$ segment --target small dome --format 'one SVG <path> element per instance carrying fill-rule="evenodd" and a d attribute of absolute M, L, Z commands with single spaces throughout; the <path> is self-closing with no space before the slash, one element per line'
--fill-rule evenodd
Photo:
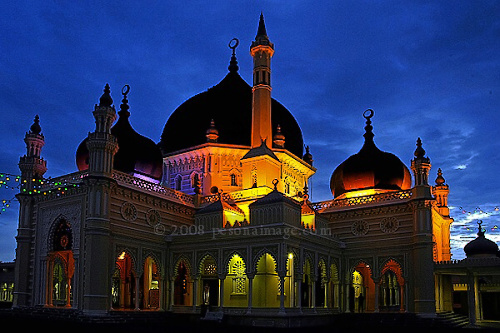
<path fill-rule="evenodd" d="M 493 257 L 498 256 L 499 252 L 498 245 L 494 242 L 486 238 L 484 234 L 486 233 L 481 228 L 482 220 L 478 224 L 478 234 L 477 232 L 478 237 L 465 245 L 464 250 L 468 258 L 481 257 Z"/>
<path fill-rule="evenodd" d="M 129 122 L 129 115 L 130 117 L 128 102 L 125 93 L 121 107 L 121 111 L 118 112 L 119 116 L 118 120 L 111 129 L 111 134 L 115 136 L 118 142 L 119 149 L 114 158 L 114 162 L 113 169 L 140 177 L 144 177 L 149 180 L 160 181 L 162 177 L 163 167 L 163 163 L 161 151 L 154 141 L 137 133 L 132 127 Z M 79 146 L 76 153 L 76 160 L 77 166 L 80 171 L 89 169 L 89 154 L 86 143 L 88 139 L 86 137 Z"/>
<path fill-rule="evenodd" d="M 330 186 L 332 193 L 335 198 L 349 192 L 364 190 L 406 190 L 411 188 L 411 175 L 408 169 L 397 156 L 387 152 L 384 152 L 377 148 L 373 140 L 372 128 L 370 119 L 373 115 L 373 110 L 367 110 L 364 114 L 367 124 L 365 128 L 366 132 L 364 135 L 365 139 L 364 145 L 358 153 L 351 156 L 336 168 L 331 177 Z"/>

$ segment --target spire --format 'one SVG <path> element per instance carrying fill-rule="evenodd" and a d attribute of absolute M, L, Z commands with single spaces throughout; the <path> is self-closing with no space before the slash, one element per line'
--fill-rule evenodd
<path fill-rule="evenodd" d="M 268 36 L 267 33 L 265 25 L 264 18 L 263 14 L 261 12 L 257 33 L 255 39 L 256 40 L 252 42 L 251 48 L 261 45 L 262 46 L 268 46 L 274 49 L 274 45 L 270 41 Z"/>
<path fill-rule="evenodd" d="M 127 118 L 130 116 L 130 112 L 128 111 L 130 107 L 128 104 L 128 101 L 127 96 L 130 90 L 130 86 L 129 85 L 125 85 L 122 89 L 122 94 L 123 96 L 122 103 L 120 106 L 120 110 L 118 113 L 120 117 L 124 117 Z"/>
<path fill-rule="evenodd" d="M 39 117 L 37 114 L 34 119 L 34 123 L 32 124 L 30 128 L 30 132 L 31 134 L 35 134 L 39 135 L 41 132 L 41 128 L 39 124 Z"/>
<path fill-rule="evenodd" d="M 110 94 L 110 87 L 108 83 L 106 83 L 103 94 L 100 98 L 100 101 L 99 106 L 106 107 L 110 107 L 113 103 L 113 101 Z"/>
<path fill-rule="evenodd" d="M 239 71 L 237 70 L 239 69 L 237 60 L 235 54 L 235 50 L 238 46 L 239 45 L 239 41 L 237 38 L 233 38 L 229 43 L 228 45 L 231 50 L 232 48 L 232 54 L 229 67 L 228 68 L 231 73 Z"/>
<path fill-rule="evenodd" d="M 264 19 L 263 13 L 261 11 L 260 17 L 258 29 L 256 37 L 256 39 L 260 37 L 268 37 L 267 34 Z"/>
<path fill-rule="evenodd" d="M 305 162 L 312 166 L 313 162 L 313 157 L 311 153 L 310 154 L 310 150 L 309 146 L 305 146 L 307 145 L 304 146 L 306 151 L 302 158 Z"/>

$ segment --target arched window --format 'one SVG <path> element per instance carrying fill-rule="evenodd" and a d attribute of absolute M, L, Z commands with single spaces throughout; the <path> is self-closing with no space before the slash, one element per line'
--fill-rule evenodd
<path fill-rule="evenodd" d="M 238 186 L 237 181 L 237 176 L 235 174 L 231 174 L 230 177 L 231 186 Z"/>
<path fill-rule="evenodd" d="M 175 177 L 174 184 L 174 189 L 180 191 L 181 189 L 182 181 L 182 177 L 183 176 L 179 175 Z"/>

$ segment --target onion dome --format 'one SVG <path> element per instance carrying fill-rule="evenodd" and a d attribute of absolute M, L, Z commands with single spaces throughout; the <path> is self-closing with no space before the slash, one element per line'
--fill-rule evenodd
<path fill-rule="evenodd" d="M 305 148 L 306 152 L 302 158 L 305 162 L 312 166 L 313 162 L 313 157 L 311 153 L 310 152 L 309 146 L 305 146 Z"/>
<path fill-rule="evenodd" d="M 435 181 L 436 185 L 440 186 L 445 184 L 445 180 L 443 176 L 442 177 L 442 172 L 441 168 L 439 168 L 437 173 L 437 177 Z"/>
<path fill-rule="evenodd" d="M 218 136 L 218 131 L 215 126 L 214 120 L 212 119 L 210 123 L 210 127 L 207 129 L 206 134 L 207 142 L 217 142 Z"/>
<path fill-rule="evenodd" d="M 39 123 L 39 117 L 37 114 L 34 119 L 34 123 L 31 125 L 30 129 L 30 133 L 33 134 L 40 134 L 42 129 Z"/>
<path fill-rule="evenodd" d="M 493 257 L 498 256 L 499 252 L 498 245 L 494 242 L 490 240 L 485 237 L 485 233 L 481 226 L 482 220 L 478 222 L 478 234 L 477 232 L 478 237 L 465 245 L 464 250 L 466 254 L 467 258 L 482 257 Z"/>
<path fill-rule="evenodd" d="M 366 120 L 365 133 L 364 135 L 365 141 L 363 146 L 359 152 L 351 156 L 338 166 L 333 173 L 331 177 L 330 186 L 332 193 L 335 198 L 354 191 L 369 190 L 376 192 L 395 190 L 406 190 L 411 188 L 411 175 L 408 169 L 399 158 L 391 153 L 381 151 L 375 144 L 373 140 L 374 135 L 372 131 L 371 120 L 373 116 L 373 110 L 369 109 L 364 112 L 363 116 Z"/>
<path fill-rule="evenodd" d="M 165 125 L 159 145 L 164 155 L 206 143 L 206 130 L 212 119 L 216 119 L 218 134 L 218 143 L 246 146 L 251 146 L 252 115 L 252 87 L 244 81 L 238 72 L 238 68 L 235 55 L 231 60 L 228 73 L 221 82 L 206 91 L 192 97 L 180 105 L 170 116 Z M 303 153 L 303 139 L 301 129 L 292 114 L 284 106 L 274 99 L 271 100 L 271 116 L 272 128 L 276 129 L 279 124 L 286 141 L 284 148 L 300 158 Z M 236 46 L 230 46 L 233 50 Z"/>
<path fill-rule="evenodd" d="M 282 134 L 281 130 L 281 126 L 278 124 L 276 131 L 276 132 L 273 137 L 273 147 L 278 148 L 284 148 L 285 142 L 285 136 Z"/>
<path fill-rule="evenodd" d="M 111 129 L 111 134 L 117 138 L 119 148 L 117 153 L 115 154 L 113 168 L 116 170 L 142 178 L 159 182 L 162 178 L 163 166 L 162 154 L 158 146 L 152 140 L 137 133 L 130 124 L 129 119 L 130 114 L 127 96 L 130 88 L 127 84 L 122 91 L 123 97 L 121 109 L 118 113 L 119 117 L 117 121 Z M 86 138 L 78 147 L 76 155 L 76 163 L 80 171 L 89 169 L 89 154 L 86 143 L 88 142 Z M 103 101 L 108 104 L 108 98 Z M 109 85 L 107 91 L 109 96 Z M 101 96 L 101 103 L 103 98 Z"/>

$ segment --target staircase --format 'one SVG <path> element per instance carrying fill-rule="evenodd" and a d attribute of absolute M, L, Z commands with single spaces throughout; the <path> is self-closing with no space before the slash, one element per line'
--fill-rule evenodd
<path fill-rule="evenodd" d="M 461 315 L 450 311 L 448 312 L 442 312 L 437 314 L 437 320 L 445 326 L 449 327 L 460 328 L 461 328 L 469 324 L 469 320 L 467 316 Z"/>

